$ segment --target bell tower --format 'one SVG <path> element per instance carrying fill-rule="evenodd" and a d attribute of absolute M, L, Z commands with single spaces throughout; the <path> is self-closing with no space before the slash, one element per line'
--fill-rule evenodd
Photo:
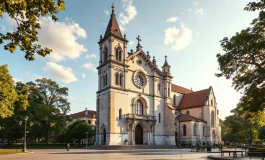
<path fill-rule="evenodd" d="M 96 144 L 104 144 L 108 145 L 115 144 L 115 131 L 115 107 L 114 103 L 116 94 L 113 90 L 113 88 L 124 89 L 125 87 L 125 70 L 126 66 L 125 62 L 127 50 L 126 51 L 128 41 L 125 34 L 123 37 L 115 15 L 114 6 L 112 3 L 112 12 L 104 36 L 101 35 L 98 43 L 99 45 L 99 52 L 100 56 L 98 69 L 98 81 L 97 104 L 97 116 L 96 133 L 97 131 Z"/>

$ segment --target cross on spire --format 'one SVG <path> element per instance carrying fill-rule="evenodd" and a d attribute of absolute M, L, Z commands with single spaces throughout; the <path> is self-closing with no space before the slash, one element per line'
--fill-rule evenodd
<path fill-rule="evenodd" d="M 140 45 L 140 41 L 141 41 L 139 34 L 137 38 L 136 38 L 138 41 L 138 45 Z"/>
<path fill-rule="evenodd" d="M 136 38 L 138 42 L 138 44 L 136 48 L 137 48 L 137 51 L 141 50 L 142 48 L 141 44 L 140 46 L 140 42 L 141 40 L 139 34 L 137 38 Z"/>

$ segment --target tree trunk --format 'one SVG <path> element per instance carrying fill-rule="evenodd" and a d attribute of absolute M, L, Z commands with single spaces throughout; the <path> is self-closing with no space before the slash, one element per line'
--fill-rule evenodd
<path fill-rule="evenodd" d="M 46 144 L 48 144 L 49 140 L 49 134 L 50 124 L 49 126 L 50 122 L 49 120 L 48 122 L 46 130 L 46 134 L 45 132 L 46 136 L 45 135 L 46 140 Z"/>

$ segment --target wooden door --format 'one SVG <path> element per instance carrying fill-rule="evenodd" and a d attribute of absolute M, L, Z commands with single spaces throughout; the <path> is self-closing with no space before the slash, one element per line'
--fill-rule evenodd
<path fill-rule="evenodd" d="M 135 129 L 135 144 L 143 144 L 143 130 L 141 126 L 139 125 L 137 125 Z"/>

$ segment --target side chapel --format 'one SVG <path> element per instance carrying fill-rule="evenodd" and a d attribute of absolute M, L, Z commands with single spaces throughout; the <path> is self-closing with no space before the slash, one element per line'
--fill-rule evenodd
<path fill-rule="evenodd" d="M 217 106 L 216 98 L 212 87 L 198 91 L 193 91 L 172 83 L 173 75 L 172 77 L 170 70 L 171 69 L 166 56 L 164 64 L 161 69 L 157 66 L 155 57 L 151 58 L 148 51 L 144 52 L 140 43 L 141 39 L 137 37 L 138 42 L 135 53 L 133 50 L 127 53 L 127 42 L 126 35 L 122 35 L 114 13 L 114 7 L 112 4 L 112 13 L 107 28 L 103 37 L 101 35 L 98 43 L 100 48 L 100 59 L 98 68 L 98 86 L 96 108 L 97 108 L 96 123 L 96 145 L 121 145 L 128 141 L 128 144 L 135 145 L 141 144 L 152 145 L 174 145 L 178 143 L 194 144 L 199 143 L 217 144 L 221 142 L 221 127 L 219 123 L 219 113 Z"/>

